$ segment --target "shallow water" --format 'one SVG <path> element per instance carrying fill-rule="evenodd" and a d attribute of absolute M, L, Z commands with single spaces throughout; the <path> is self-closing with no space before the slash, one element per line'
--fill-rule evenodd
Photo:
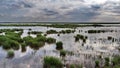
<path fill-rule="evenodd" d="M 63 43 L 64 50 L 66 50 L 74 53 L 74 55 L 67 55 L 65 58 L 66 62 L 65 62 L 66 64 L 75 63 L 83 64 L 86 68 L 94 68 L 94 60 L 98 58 L 99 55 L 102 55 L 102 57 L 113 57 L 115 55 L 119 55 L 119 51 L 120 50 L 116 49 L 119 45 L 120 41 L 120 27 L 87 27 L 79 27 L 75 29 L 76 31 L 75 33 L 65 34 L 60 34 L 60 36 L 59 36 L 56 34 L 50 34 L 46 36 L 48 37 L 52 37 L 56 39 L 58 41 L 62 41 Z M 20 48 L 18 51 L 15 51 L 15 55 L 13 59 L 7 59 L 6 57 L 7 51 L 3 50 L 1 46 L 0 49 L 0 68 L 42 68 L 43 60 L 44 56 L 52 56 L 59 57 L 60 59 L 59 53 L 60 52 L 55 49 L 55 44 L 47 44 L 46 42 L 45 46 L 42 47 L 38 50 L 32 50 L 31 48 L 27 47 L 27 51 L 23 53 L 22 53 Z M 44 35 L 46 31 L 51 29 L 59 31 L 69 29 L 71 28 L 56 28 L 36 26 L 29 26 L 31 27 L 25 26 L 14 27 L 12 26 L 2 26 L 0 29 L 13 29 L 15 28 L 20 29 L 24 29 L 23 33 L 21 37 L 24 37 L 28 35 L 27 32 L 30 30 L 28 29 L 32 29 L 32 31 L 39 31 L 43 32 Z M 88 37 L 87 42 L 82 47 L 82 41 L 76 42 L 75 41 L 74 36 L 77 34 L 81 34 Z M 90 34 L 85 31 L 89 30 L 93 30 L 91 29 L 96 30 L 105 30 L 109 31 L 110 30 L 115 30 L 112 32 L 98 33 L 94 34 Z M 107 38 L 108 36 L 111 36 L 118 40 L 114 41 L 116 42 L 108 41 Z M 36 35 L 32 35 L 30 36 L 36 37 Z M 78 30 L 82 30 L 81 32 Z"/>

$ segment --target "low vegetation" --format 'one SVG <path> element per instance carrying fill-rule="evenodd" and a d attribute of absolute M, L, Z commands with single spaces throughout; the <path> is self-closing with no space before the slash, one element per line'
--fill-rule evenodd
<path fill-rule="evenodd" d="M 29 46 L 33 49 L 38 49 L 43 46 L 44 46 L 46 42 L 47 43 L 51 44 L 56 42 L 56 39 L 52 38 L 47 38 L 44 36 L 40 35 L 35 38 L 33 38 L 30 36 L 25 37 L 22 39 L 26 42 L 24 43 Z"/>
<path fill-rule="evenodd" d="M 107 31 L 105 30 L 88 30 L 88 33 L 105 33 Z"/>
<path fill-rule="evenodd" d="M 58 33 L 66 34 L 67 32 L 67 34 L 72 33 L 76 32 L 74 31 L 76 30 L 62 30 Z"/>
<path fill-rule="evenodd" d="M 43 32 L 35 31 L 32 31 L 28 32 L 28 34 L 41 34 Z"/>
<path fill-rule="evenodd" d="M 13 50 L 9 50 L 7 54 L 7 58 L 13 58 L 14 56 L 14 51 Z"/>
<path fill-rule="evenodd" d="M 108 36 L 108 40 L 111 40 L 114 39 L 110 36 Z"/>
<path fill-rule="evenodd" d="M 63 66 L 62 62 L 59 58 L 47 56 L 45 57 L 44 58 L 44 64 L 43 68 L 63 68 Z"/>
<path fill-rule="evenodd" d="M 69 64 L 65 67 L 68 68 L 83 68 L 83 66 L 79 64 Z"/>
<path fill-rule="evenodd" d="M 56 39 L 50 37 L 46 39 L 46 42 L 50 44 L 57 42 L 56 41 Z"/>
<path fill-rule="evenodd" d="M 75 37 L 74 35 L 76 43 L 77 41 L 81 40 L 85 43 L 86 43 L 87 37 L 88 36 L 82 36 L 84 35 L 77 34 Z"/>
<path fill-rule="evenodd" d="M 67 51 L 63 50 L 60 51 L 60 56 L 65 57 L 67 53 Z"/>
<path fill-rule="evenodd" d="M 59 33 L 55 30 L 49 30 L 45 33 L 50 34 L 56 34 Z"/>
<path fill-rule="evenodd" d="M 105 62 L 104 61 L 104 66 L 102 68 L 119 68 L 120 66 L 120 56 L 116 56 L 112 58 L 110 62 L 110 60 L 107 56 L 104 60 Z M 95 68 L 101 68 L 100 64 L 101 61 L 100 60 L 96 60 L 95 63 Z"/>
<path fill-rule="evenodd" d="M 55 30 L 49 30 L 45 33 L 50 34 L 62 34 L 60 33 L 65 34 L 74 33 L 75 31 L 76 30 L 71 30 L 67 29 L 69 30 L 62 30 L 58 32 Z"/>
<path fill-rule="evenodd" d="M 56 43 L 56 49 L 58 50 L 62 50 L 63 48 L 63 43 L 60 41 Z"/>
<path fill-rule="evenodd" d="M 22 38 L 21 37 L 23 30 L 21 29 L 1 29 L 0 31 L 6 33 L 4 35 L 0 35 L 0 45 L 3 49 L 8 50 L 13 50 L 14 51 L 15 50 L 19 50 L 21 46 L 21 52 L 25 52 L 26 51 L 26 47 L 28 46 L 35 50 L 37 50 L 41 47 L 45 45 L 45 43 L 50 43 L 48 44 L 55 43 L 56 43 L 56 39 L 52 38 L 46 38 L 46 36 L 41 35 L 41 32 L 37 32 L 33 31 L 34 32 L 31 31 L 32 34 L 36 34 L 38 36 L 34 38 L 30 36 L 29 36 Z M 11 51 L 7 53 L 9 54 L 8 55 L 10 55 L 10 58 L 11 56 L 10 53 L 11 54 Z"/>
<path fill-rule="evenodd" d="M 23 43 L 21 45 L 21 52 L 26 52 L 26 45 L 27 44 Z"/>
<path fill-rule="evenodd" d="M 16 23 L 18 24 L 11 23 L 13 24 L 0 24 L 0 26 L 43 26 L 48 27 L 61 28 L 71 28 L 84 27 L 92 27 L 90 26 L 97 27 L 101 27 L 102 26 L 103 28 L 103 25 L 99 24 L 46 24 L 32 23 L 25 23 L 27 24 L 23 23 L 18 23 L 20 24 Z"/>

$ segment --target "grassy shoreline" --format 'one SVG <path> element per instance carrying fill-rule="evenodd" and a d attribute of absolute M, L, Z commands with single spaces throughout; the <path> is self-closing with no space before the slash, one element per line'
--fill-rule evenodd
<path fill-rule="evenodd" d="M 103 27 L 103 25 L 99 24 L 51 24 L 53 23 L 49 24 L 45 23 L 46 24 L 38 23 L 0 23 L 0 26 L 42 26 L 49 27 L 62 28 L 70 28 L 83 27 L 94 27 L 92 26 L 97 27 Z"/>
<path fill-rule="evenodd" d="M 66 22 L 0 22 L 0 26 L 42 26 L 49 27 L 62 28 L 70 28 L 83 27 L 94 27 L 92 26 L 97 27 L 112 27 L 110 26 L 120 27 L 120 23 L 118 22 L 111 23 L 105 22 L 106 23 L 96 22 L 98 23 L 94 22 L 85 22 L 81 23 L 77 22 L 73 23 L 75 22 L 68 22 L 70 23 Z"/>

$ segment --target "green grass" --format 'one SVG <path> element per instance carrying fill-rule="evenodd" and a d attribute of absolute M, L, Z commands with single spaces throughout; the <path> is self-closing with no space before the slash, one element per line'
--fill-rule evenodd
<path fill-rule="evenodd" d="M 49 44 L 51 44 L 56 42 L 56 39 L 50 37 L 46 39 L 46 42 Z"/>
<path fill-rule="evenodd" d="M 67 51 L 63 50 L 60 51 L 60 56 L 65 57 L 67 53 Z"/>
<path fill-rule="evenodd" d="M 63 68 L 63 66 L 62 62 L 59 58 L 47 56 L 45 57 L 44 58 L 44 68 Z"/>
<path fill-rule="evenodd" d="M 3 29 L 0 31 L 5 32 L 5 35 L 0 35 L 0 45 L 3 49 L 7 50 L 11 49 L 15 50 L 19 50 L 20 47 L 23 49 L 20 51 L 25 52 L 26 51 L 26 47 L 28 46 L 32 48 L 33 49 L 37 50 L 41 47 L 45 45 L 45 43 L 49 43 L 49 44 L 57 42 L 56 41 L 56 39 L 52 38 L 45 38 L 47 37 L 40 34 L 42 33 L 36 32 L 32 32 L 38 36 L 34 38 L 30 36 L 29 36 L 22 38 L 21 37 L 21 32 L 23 32 L 23 30 L 21 29 L 12 29 L 14 30 L 10 29 Z M 17 32 L 14 31 L 21 31 L 16 33 Z"/>
<path fill-rule="evenodd" d="M 28 34 L 42 34 L 42 32 L 36 31 L 32 31 L 28 32 Z"/>
<path fill-rule="evenodd" d="M 82 40 L 85 44 L 88 37 L 86 36 L 82 36 L 84 35 L 76 34 L 78 35 L 74 36 L 76 42 L 80 40 Z"/>
<path fill-rule="evenodd" d="M 65 34 L 74 33 L 76 31 L 74 30 L 61 30 L 59 33 Z"/>
<path fill-rule="evenodd" d="M 62 50 L 63 48 L 63 43 L 60 41 L 56 43 L 56 49 L 58 50 Z"/>
<path fill-rule="evenodd" d="M 26 47 L 28 46 L 24 43 L 22 43 L 21 46 L 21 52 L 26 52 Z"/>
<path fill-rule="evenodd" d="M 50 34 L 56 34 L 59 33 L 55 30 L 49 30 L 45 33 Z"/>
<path fill-rule="evenodd" d="M 110 60 L 108 57 L 104 58 L 104 62 L 105 60 L 104 65 L 102 68 L 120 68 L 120 56 L 114 56 L 111 60 L 111 61 Z M 95 62 L 95 66 L 96 68 L 100 68 L 99 63 L 102 61 L 98 60 L 100 61 L 96 60 Z M 111 62 L 112 63 L 108 63 L 110 62 Z"/>
<path fill-rule="evenodd" d="M 13 58 L 14 56 L 14 51 L 13 50 L 9 50 L 7 54 L 7 58 Z"/>
<path fill-rule="evenodd" d="M 102 27 L 101 26 L 103 27 L 103 25 L 97 24 L 45 24 L 33 23 L 35 24 L 31 23 L 26 23 L 22 24 L 24 23 L 18 24 L 19 23 L 14 23 L 12 24 L 0 24 L 0 26 L 43 26 L 48 27 L 61 28 L 71 28 L 84 27 L 89 27 L 93 26 L 94 27 L 100 27 L 98 26 Z"/>

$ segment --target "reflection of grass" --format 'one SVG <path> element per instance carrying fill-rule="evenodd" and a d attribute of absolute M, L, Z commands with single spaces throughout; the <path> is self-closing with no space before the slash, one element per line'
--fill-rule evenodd
<path fill-rule="evenodd" d="M 54 57 L 50 57 L 48 56 L 44 58 L 44 68 L 63 68 L 63 66 L 62 61 L 58 58 Z"/>

